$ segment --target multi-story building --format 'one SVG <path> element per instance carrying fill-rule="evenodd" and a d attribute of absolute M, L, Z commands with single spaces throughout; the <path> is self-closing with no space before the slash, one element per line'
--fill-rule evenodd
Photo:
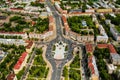
<path fill-rule="evenodd" d="M 80 42 L 93 42 L 94 40 L 94 36 L 92 35 L 82 35 L 81 37 L 81 35 L 74 32 L 70 30 L 69 26 L 67 22 L 66 16 L 64 15 L 62 15 L 63 26 L 64 26 L 65 31 L 65 35 L 73 39 L 74 40 L 76 40 Z"/>
<path fill-rule="evenodd" d="M 21 45 L 26 45 L 25 41 L 21 39 L 4 39 L 0 38 L 0 43 L 6 44 L 10 44 Z"/>
<path fill-rule="evenodd" d="M 98 44 L 97 47 L 100 48 L 108 48 L 110 53 L 110 59 L 112 63 L 112 64 L 116 65 L 120 65 L 120 56 L 117 52 L 112 44 Z"/>
<path fill-rule="evenodd" d="M 59 5 L 57 1 L 55 4 L 55 6 L 59 12 L 63 14 L 67 14 L 67 10 L 63 10 Z"/>
<path fill-rule="evenodd" d="M 110 25 L 110 31 L 115 39 L 116 41 L 120 41 L 120 34 L 115 27 L 115 25 L 111 24 Z"/>
<path fill-rule="evenodd" d="M 94 13 L 95 11 L 95 9 L 91 9 L 93 8 L 89 9 L 86 9 L 85 12 L 89 12 Z"/>
<path fill-rule="evenodd" d="M 86 53 L 88 53 L 92 54 L 94 50 L 92 44 L 86 43 L 85 45 Z"/>
<path fill-rule="evenodd" d="M 105 42 L 105 44 L 108 40 L 108 37 L 102 25 L 99 25 L 98 29 L 99 29 L 101 35 L 97 36 L 97 40 L 95 41 L 100 42 Z"/>
<path fill-rule="evenodd" d="M 91 75 L 90 79 L 93 80 L 99 80 L 99 74 L 96 63 L 95 59 L 96 58 L 92 55 L 88 57 L 88 68 L 90 69 Z"/>
<path fill-rule="evenodd" d="M 14 73 L 10 73 L 7 77 L 7 80 L 18 80 L 15 74 Z"/>
<path fill-rule="evenodd" d="M 107 62 L 107 69 L 109 74 L 111 74 L 116 70 L 114 65 L 112 64 L 108 64 Z"/>
<path fill-rule="evenodd" d="M 19 59 L 15 65 L 13 69 L 15 74 L 16 74 L 23 69 L 23 68 L 26 64 L 28 57 L 28 53 L 27 52 L 23 52 Z"/>
<path fill-rule="evenodd" d="M 26 47 L 26 52 L 31 53 L 33 48 L 34 48 L 34 44 L 35 45 L 33 41 L 26 41 L 26 43 L 28 43 Z"/>
<path fill-rule="evenodd" d="M 37 33 L 29 33 L 29 38 L 32 38 L 43 39 L 43 40 L 53 35 L 53 32 L 55 24 L 55 20 L 53 16 L 51 14 L 49 17 L 49 30 L 44 32 L 44 33 L 41 34 Z"/>
<path fill-rule="evenodd" d="M 23 32 L 5 32 L 1 31 L 0 34 L 0 35 L 9 36 L 20 36 L 24 39 L 27 39 L 28 37 L 27 33 Z"/>
<path fill-rule="evenodd" d="M 106 9 L 96 9 L 96 12 L 101 13 L 109 13 L 114 11 L 110 8 Z"/>
<path fill-rule="evenodd" d="M 120 56 L 117 52 L 113 46 L 114 45 L 108 45 L 108 46 L 110 53 L 110 58 L 113 64 L 116 65 L 120 65 Z"/>

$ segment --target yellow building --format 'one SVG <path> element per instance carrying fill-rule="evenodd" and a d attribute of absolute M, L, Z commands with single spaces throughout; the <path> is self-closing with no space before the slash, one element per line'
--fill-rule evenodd
<path fill-rule="evenodd" d="M 105 13 L 112 12 L 114 11 L 110 8 L 108 9 L 97 9 L 96 12 L 101 13 Z"/>
<path fill-rule="evenodd" d="M 99 80 L 99 76 L 97 75 L 92 75 L 91 78 L 91 80 Z"/>

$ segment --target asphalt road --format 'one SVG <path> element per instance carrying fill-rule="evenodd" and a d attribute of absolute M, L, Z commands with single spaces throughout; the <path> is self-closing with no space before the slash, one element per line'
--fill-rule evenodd
<path fill-rule="evenodd" d="M 61 17 L 57 12 L 57 11 L 53 5 L 48 1 L 50 0 L 46 0 L 46 3 L 49 8 L 50 8 L 55 19 L 56 25 L 56 34 L 57 32 L 56 36 L 57 35 L 55 39 L 49 42 L 46 53 L 46 57 L 51 64 L 52 66 L 52 71 L 53 69 L 51 80 L 60 80 L 61 75 L 63 67 L 67 62 L 68 61 L 72 59 L 73 57 L 72 53 L 73 49 L 73 47 L 71 47 L 73 43 L 71 40 L 66 39 L 63 37 L 62 28 L 61 23 L 62 25 L 61 21 L 62 23 L 61 18 Z M 68 52 L 65 59 L 61 60 L 60 59 L 61 63 L 60 63 L 57 68 L 56 63 L 55 61 L 57 61 L 53 58 L 52 54 L 51 50 L 52 52 L 52 48 L 53 44 L 54 44 L 59 41 L 63 41 L 63 42 L 68 44 Z"/>
<path fill-rule="evenodd" d="M 74 47 L 78 46 L 82 46 L 81 45 L 77 45 L 76 42 L 73 41 L 65 38 L 63 36 L 62 28 L 61 17 L 58 13 L 54 6 L 53 6 L 49 0 L 46 0 L 46 5 L 50 8 L 55 19 L 56 25 L 56 34 L 57 32 L 56 36 L 57 35 L 55 39 L 51 41 L 46 43 L 42 42 L 40 43 L 38 42 L 34 43 L 38 45 L 41 44 L 46 44 L 48 46 L 46 52 L 46 56 L 47 60 L 51 63 L 52 67 L 52 71 L 53 69 L 52 74 L 51 80 L 60 80 L 61 74 L 62 74 L 63 66 L 69 61 L 73 58 L 72 52 L 74 48 Z M 56 62 L 57 60 L 54 59 L 52 55 L 52 48 L 53 44 L 57 43 L 55 42 L 60 42 L 58 41 L 62 41 L 67 44 L 68 44 L 68 50 L 66 54 L 66 57 L 63 59 L 58 61 L 61 61 L 61 63 L 57 66 L 56 67 Z M 32 54 L 27 66 L 26 67 L 25 72 L 22 77 L 21 80 L 25 79 L 28 71 L 29 71 L 29 69 L 33 59 L 34 59 L 35 54 L 35 50 Z M 73 46 L 74 45 L 76 46 Z"/>

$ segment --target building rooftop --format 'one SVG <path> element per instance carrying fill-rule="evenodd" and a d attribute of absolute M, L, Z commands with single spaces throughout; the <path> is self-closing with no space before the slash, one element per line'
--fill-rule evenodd
<path fill-rule="evenodd" d="M 70 10 L 69 13 L 74 13 L 78 12 L 81 13 L 82 11 L 82 9 L 73 9 L 75 10 Z"/>
<path fill-rule="evenodd" d="M 106 44 L 97 44 L 97 47 L 100 48 L 107 48 L 109 46 Z"/>
<path fill-rule="evenodd" d="M 67 23 L 67 20 L 65 16 L 63 15 L 62 14 L 62 19 L 64 24 Z"/>
<path fill-rule="evenodd" d="M 97 44 L 97 47 L 100 48 L 108 48 L 111 54 L 112 53 L 117 53 L 117 52 L 112 44 Z"/>
<path fill-rule="evenodd" d="M 85 44 L 86 52 L 93 52 L 93 48 L 92 44 L 87 43 Z"/>
<path fill-rule="evenodd" d="M 117 53 L 117 52 L 112 44 L 110 44 L 109 46 L 108 44 L 108 48 L 110 52 L 111 53 Z"/>
<path fill-rule="evenodd" d="M 12 73 L 7 76 L 7 80 L 14 80 L 15 76 L 16 75 Z"/>
<path fill-rule="evenodd" d="M 49 23 L 53 23 L 54 22 L 54 18 L 51 14 L 49 17 Z"/>
<path fill-rule="evenodd" d="M 30 49 L 33 44 L 33 42 L 32 41 L 28 41 L 28 45 L 25 47 L 28 49 Z"/>
<path fill-rule="evenodd" d="M 15 63 L 14 69 L 18 69 L 22 66 L 21 65 L 28 54 L 27 52 L 23 52 L 16 64 Z"/>
<path fill-rule="evenodd" d="M 10 32 L 0 31 L 0 34 L 25 34 L 25 32 Z"/>
<path fill-rule="evenodd" d="M 89 56 L 88 59 L 88 66 L 90 70 L 92 75 L 96 75 L 99 76 L 99 74 L 96 63 L 95 58 L 94 56 Z"/>

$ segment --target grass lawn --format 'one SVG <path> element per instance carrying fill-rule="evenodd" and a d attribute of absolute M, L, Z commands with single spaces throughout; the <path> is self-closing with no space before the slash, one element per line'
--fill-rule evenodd
<path fill-rule="evenodd" d="M 69 72 L 69 80 L 81 80 L 80 70 L 70 69 Z"/>
<path fill-rule="evenodd" d="M 35 57 L 33 65 L 34 63 L 34 65 L 38 65 L 45 66 L 46 65 L 45 61 L 43 59 L 42 55 L 39 55 Z"/>
<path fill-rule="evenodd" d="M 29 71 L 29 77 L 44 78 L 46 69 L 46 67 L 41 66 L 43 67 L 39 66 L 41 67 L 37 66 L 32 66 L 30 70 Z"/>
<path fill-rule="evenodd" d="M 74 59 L 72 63 L 70 65 L 71 68 L 80 68 L 80 61 L 79 54 L 77 54 Z"/>
<path fill-rule="evenodd" d="M 68 72 L 68 68 L 69 67 L 65 66 L 63 71 L 63 75 L 65 78 L 65 80 L 68 80 L 69 75 Z"/>

